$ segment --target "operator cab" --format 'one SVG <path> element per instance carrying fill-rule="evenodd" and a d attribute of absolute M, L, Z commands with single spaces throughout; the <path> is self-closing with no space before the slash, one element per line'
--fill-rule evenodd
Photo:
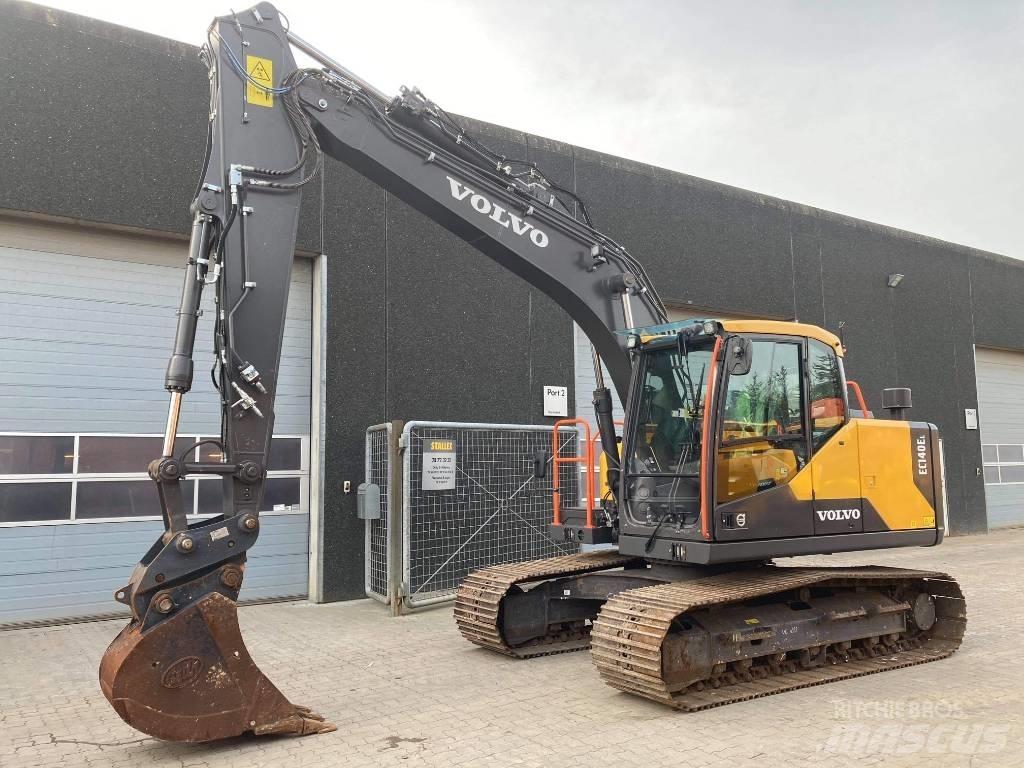
<path fill-rule="evenodd" d="M 862 418 L 867 406 L 851 411 L 842 361 L 843 347 L 838 337 L 816 326 L 776 321 L 710 321 L 673 323 L 628 332 L 633 372 L 621 448 L 622 467 L 617 506 L 609 526 L 588 527 L 568 513 L 555 526 L 554 536 L 595 543 L 617 540 L 621 553 L 653 559 L 701 563 L 742 561 L 789 554 L 813 554 L 891 546 L 932 545 L 941 540 L 941 471 L 932 471 L 939 455 L 938 430 L 931 424 Z"/>
<path fill-rule="evenodd" d="M 625 474 L 629 517 L 641 523 L 700 533 L 703 494 L 707 490 L 715 504 L 703 505 L 720 511 L 713 522 L 720 528 L 749 528 L 743 511 L 730 509 L 730 504 L 786 485 L 805 467 L 814 448 L 822 445 L 846 422 L 847 406 L 839 340 L 819 329 L 788 323 L 729 323 L 729 328 L 715 320 L 685 324 L 674 333 L 640 337 L 633 347 L 637 352 L 637 387 L 632 398 L 630 460 Z M 801 533 L 802 525 L 780 527 L 777 518 L 768 534 Z M 742 332 L 737 326 L 763 331 L 758 333 Z"/>

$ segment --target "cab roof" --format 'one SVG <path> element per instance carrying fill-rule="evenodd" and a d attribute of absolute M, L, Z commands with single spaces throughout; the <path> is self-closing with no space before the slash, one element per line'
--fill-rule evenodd
<path fill-rule="evenodd" d="M 797 322 L 766 320 L 712 320 L 721 326 L 727 333 L 746 334 L 759 334 L 781 336 L 789 336 L 814 339 L 832 348 L 840 358 L 845 354 L 840 339 L 834 334 L 817 326 Z M 647 334 L 643 333 L 644 329 L 637 329 L 634 333 L 639 332 L 641 343 L 646 344 L 653 341 L 671 338 L 675 333 L 677 326 L 696 324 L 708 321 L 691 320 L 659 326 L 650 329 L 658 332 Z"/>
<path fill-rule="evenodd" d="M 796 336 L 809 338 L 817 340 L 833 348 L 837 355 L 843 357 L 844 351 L 840 339 L 834 334 L 817 326 L 798 322 L 763 320 L 726 320 L 720 322 L 727 332 L 742 334 L 763 334 Z"/>

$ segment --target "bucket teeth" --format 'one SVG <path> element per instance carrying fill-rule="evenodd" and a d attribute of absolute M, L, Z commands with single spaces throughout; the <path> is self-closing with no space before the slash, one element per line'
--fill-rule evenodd
<path fill-rule="evenodd" d="M 324 717 L 301 705 L 293 705 L 294 713 L 279 721 L 258 726 L 253 731 L 255 735 L 291 735 L 298 736 L 313 735 L 332 732 L 338 730 L 335 725 L 326 721 Z"/>

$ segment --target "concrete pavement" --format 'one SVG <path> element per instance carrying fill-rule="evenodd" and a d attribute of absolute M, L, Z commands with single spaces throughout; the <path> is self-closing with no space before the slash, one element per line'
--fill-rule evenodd
<path fill-rule="evenodd" d="M 144 736 L 121 722 L 102 697 L 95 678 L 99 657 L 122 623 L 109 621 L 0 632 L 0 768 L 40 766 L 213 766 L 254 768 L 258 766 L 517 766 L 544 768 L 579 766 L 657 767 L 746 766 L 1024 766 L 1024 665 L 1021 661 L 1024 528 L 975 537 L 953 539 L 938 548 L 801 559 L 806 563 L 899 565 L 949 571 L 961 581 L 968 599 L 969 624 L 963 648 L 948 660 L 690 714 L 676 713 L 602 685 L 585 652 L 515 662 L 471 646 L 459 637 L 448 606 L 395 620 L 370 600 L 328 605 L 285 603 L 241 608 L 241 624 L 254 659 L 290 699 L 318 710 L 339 726 L 336 733 L 300 739 L 250 738 L 205 745 L 166 744 Z"/>

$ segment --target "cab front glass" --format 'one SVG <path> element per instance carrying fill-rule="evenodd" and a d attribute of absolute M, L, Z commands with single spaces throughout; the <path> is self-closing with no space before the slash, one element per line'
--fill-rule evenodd
<path fill-rule="evenodd" d="M 634 427 L 630 447 L 631 454 L 626 479 L 632 517 L 645 522 L 660 522 L 670 517 L 680 525 L 691 525 L 700 513 L 701 455 L 705 409 L 708 399 L 707 387 L 715 337 L 694 340 L 655 344 L 641 353 L 630 422 Z"/>

